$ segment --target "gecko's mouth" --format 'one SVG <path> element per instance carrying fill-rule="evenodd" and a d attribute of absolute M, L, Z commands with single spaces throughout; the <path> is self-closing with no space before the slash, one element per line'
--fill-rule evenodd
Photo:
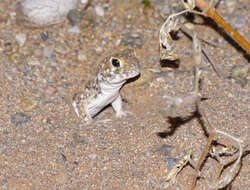
<path fill-rule="evenodd" d="M 125 80 L 132 78 L 140 74 L 139 69 L 135 69 L 128 71 L 122 74 L 122 78 Z"/>
<path fill-rule="evenodd" d="M 126 79 L 131 78 L 132 78 L 140 74 L 139 68 L 134 67 L 133 69 L 132 69 L 126 73 L 125 72 L 125 76 L 127 73 L 128 78 Z"/>
<path fill-rule="evenodd" d="M 139 68 L 135 67 L 134 67 L 131 69 L 126 71 L 120 72 L 122 73 L 117 73 L 111 77 L 109 78 L 108 82 L 114 84 L 118 84 L 126 82 L 128 79 L 133 78 L 140 74 L 140 72 Z"/>

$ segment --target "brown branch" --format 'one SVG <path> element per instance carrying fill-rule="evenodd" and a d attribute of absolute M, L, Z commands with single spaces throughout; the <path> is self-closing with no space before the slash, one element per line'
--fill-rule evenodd
<path fill-rule="evenodd" d="M 216 12 L 214 8 L 212 8 L 208 7 L 206 2 L 203 0 L 196 0 L 196 4 L 201 8 L 204 10 L 208 9 L 205 13 L 206 15 L 210 17 L 219 25 L 224 28 L 224 29 L 242 48 L 246 50 L 249 55 L 250 53 L 250 45 L 244 38 L 229 24 Z"/>
<path fill-rule="evenodd" d="M 203 111 L 199 105 L 198 104 L 198 109 L 203 118 L 206 122 L 209 129 L 210 134 L 208 138 L 207 143 L 200 156 L 197 164 L 195 169 L 195 173 L 192 179 L 192 181 L 191 190 L 194 190 L 196 185 L 197 177 L 199 173 L 201 167 L 209 151 L 213 140 L 215 139 L 216 133 L 215 129 L 212 127 L 206 116 L 204 111 Z"/>

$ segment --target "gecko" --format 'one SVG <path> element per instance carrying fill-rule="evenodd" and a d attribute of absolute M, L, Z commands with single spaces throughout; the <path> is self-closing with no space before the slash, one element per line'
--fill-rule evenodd
<path fill-rule="evenodd" d="M 96 76 L 86 84 L 84 91 L 80 93 L 76 93 L 73 97 L 72 103 L 73 109 L 77 117 L 84 121 L 88 122 L 107 106 L 111 104 L 115 112 L 117 117 L 121 117 L 126 115 L 126 113 L 122 108 L 122 99 L 120 93 L 119 93 L 121 88 L 128 79 L 133 78 L 139 75 L 140 73 L 139 63 L 132 50 L 125 50 L 118 53 L 115 53 L 107 57 L 102 61 L 98 67 Z"/>

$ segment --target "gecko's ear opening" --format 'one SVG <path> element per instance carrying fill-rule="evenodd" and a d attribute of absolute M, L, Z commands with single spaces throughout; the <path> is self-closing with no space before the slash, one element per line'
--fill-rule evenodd
<path fill-rule="evenodd" d="M 111 62 L 114 67 L 120 67 L 120 63 L 119 59 L 115 58 L 111 58 Z"/>

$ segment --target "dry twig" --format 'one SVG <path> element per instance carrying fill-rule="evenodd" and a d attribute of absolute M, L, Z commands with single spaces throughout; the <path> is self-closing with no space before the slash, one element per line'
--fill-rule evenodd
<path fill-rule="evenodd" d="M 243 153 L 242 148 L 240 141 L 236 138 L 222 131 L 216 129 L 210 125 L 205 113 L 202 108 L 200 104 L 200 97 L 201 99 L 199 84 L 202 74 L 201 69 L 200 71 L 201 65 L 201 46 L 196 34 L 194 34 L 193 39 L 193 46 L 195 66 L 195 88 L 193 92 L 183 97 L 178 97 L 164 96 L 172 101 L 172 108 L 175 108 L 169 113 L 177 113 L 181 109 L 186 106 L 190 107 L 195 105 L 207 125 L 209 136 L 206 145 L 203 149 L 197 164 L 195 168 L 195 173 L 192 179 L 192 184 L 190 189 L 195 190 L 197 178 L 200 172 L 201 167 L 209 152 L 213 142 L 218 134 L 223 135 L 229 138 L 238 143 L 239 151 L 238 157 L 231 168 L 224 176 L 219 178 L 216 182 L 212 183 L 211 189 L 218 189 L 223 188 L 230 184 L 237 174 L 239 170 L 241 158 Z M 221 165 L 220 172 L 219 176 L 223 172 L 225 164 L 221 158 L 220 159 L 218 154 L 217 157 Z M 170 178 L 177 175 L 180 170 L 173 170 L 168 177 L 168 182 Z M 187 159 L 185 162 L 179 164 L 187 163 Z"/>
<path fill-rule="evenodd" d="M 191 190 L 194 190 L 196 185 L 197 177 L 201 168 L 202 164 L 207 156 L 210 150 L 213 141 L 215 141 L 215 137 L 219 134 L 227 137 L 238 143 L 239 151 L 238 157 L 231 168 L 224 176 L 219 178 L 216 182 L 212 184 L 212 189 L 218 189 L 223 188 L 230 184 L 237 174 L 239 170 L 240 166 L 241 159 L 243 152 L 240 140 L 222 131 L 217 130 L 211 126 L 207 118 L 205 113 L 201 107 L 200 102 L 201 97 L 200 90 L 200 80 L 202 75 L 201 68 L 201 51 L 202 53 L 200 42 L 196 34 L 194 34 L 193 39 L 193 47 L 195 66 L 195 87 L 194 91 L 187 95 L 183 97 L 176 97 L 164 96 L 172 101 L 171 109 L 167 112 L 174 115 L 185 106 L 190 107 L 195 105 L 202 117 L 206 121 L 209 135 L 206 145 L 201 154 L 195 169 L 195 174 L 192 180 Z M 172 39 L 169 32 L 173 31 L 178 30 L 178 20 L 175 20 L 175 17 L 182 14 L 186 12 L 193 12 L 199 14 L 205 14 L 192 10 L 195 6 L 195 0 L 189 0 L 185 1 L 183 0 L 184 5 L 186 9 L 178 13 L 170 15 L 163 25 L 160 31 L 160 37 L 159 41 L 160 43 L 160 47 L 165 49 L 168 54 L 167 56 L 173 60 L 175 60 L 175 48 L 172 43 Z M 219 177 L 222 172 L 223 172 L 225 164 L 221 158 L 217 155 L 216 155 L 221 165 Z M 174 170 L 174 176 L 177 175 L 180 170 Z M 207 12 L 209 16 L 212 9 L 208 8 Z M 209 7 L 212 4 L 213 0 L 211 0 Z M 186 161 L 182 163 L 188 163 Z M 172 175 L 170 175 L 170 176 L 172 180 Z"/>
<path fill-rule="evenodd" d="M 243 151 L 242 152 L 242 147 L 240 142 L 241 141 L 236 138 L 222 131 L 220 131 L 212 127 L 209 122 L 207 118 L 205 113 L 201 107 L 201 105 L 197 101 L 197 106 L 198 110 L 202 117 L 206 120 L 207 126 L 209 130 L 207 131 L 210 133 L 205 147 L 202 152 L 195 169 L 195 174 L 192 181 L 191 190 L 195 189 L 197 177 L 199 173 L 201 166 L 209 152 L 211 146 L 213 141 L 214 141 L 216 136 L 219 134 L 223 135 L 237 142 L 238 143 L 239 151 L 238 159 L 235 161 L 232 167 L 228 173 L 223 177 L 221 177 L 218 181 L 213 184 L 211 188 L 214 189 L 220 189 L 225 187 L 230 183 L 231 183 L 234 178 L 236 175 L 240 167 L 240 163 Z M 195 78 L 196 76 L 195 85 L 195 94 L 200 96 L 199 89 L 199 82 L 201 74 L 200 68 L 201 58 L 201 50 L 200 43 L 196 35 L 194 35 L 193 40 L 194 59 L 195 61 Z M 221 172 L 224 168 L 224 164 L 221 169 Z"/>
<path fill-rule="evenodd" d="M 250 45 L 239 33 L 218 14 L 214 8 L 211 8 L 211 3 L 212 5 L 213 0 L 210 1 L 209 5 L 203 0 L 195 0 L 197 5 L 204 10 L 205 14 L 210 17 L 218 24 L 222 27 L 223 27 L 226 32 L 228 32 L 228 33 L 240 46 L 246 50 L 249 55 L 250 53 Z"/>

